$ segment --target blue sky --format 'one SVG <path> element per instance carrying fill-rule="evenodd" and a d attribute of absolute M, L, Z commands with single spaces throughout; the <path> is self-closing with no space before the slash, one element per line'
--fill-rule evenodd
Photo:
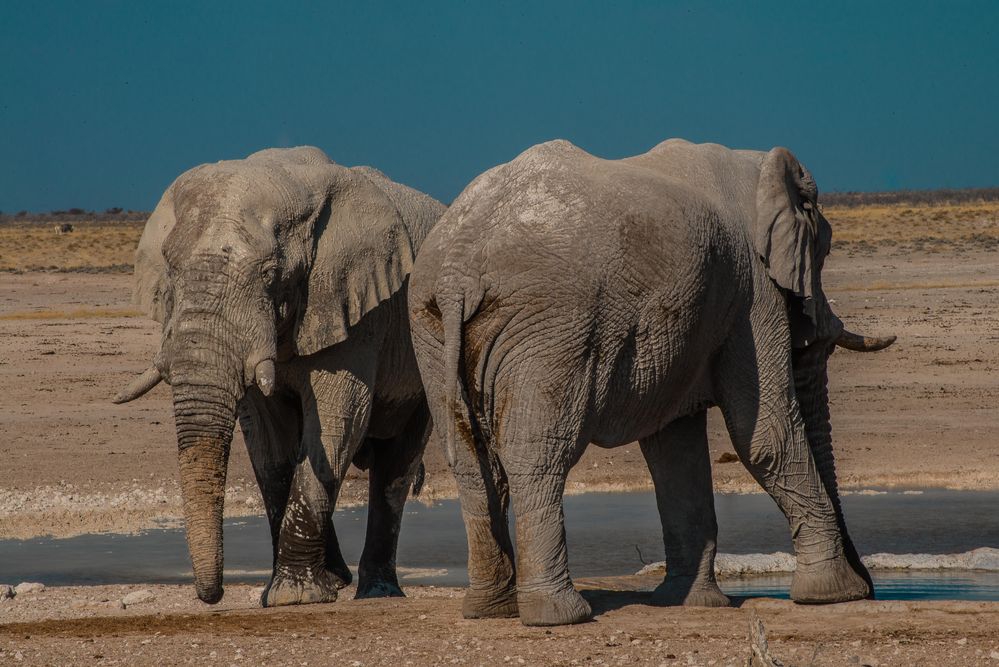
<path fill-rule="evenodd" d="M 149 210 L 176 175 L 198 163 L 240 157 L 266 146 L 318 145 L 340 164 L 370 164 L 449 203 L 475 175 L 540 141 L 563 137 L 604 158 L 636 154 L 673 135 L 751 149 L 786 145 L 811 169 L 823 191 L 999 186 L 999 2 L 946 2 L 725 3 L 581 2 L 242 2 L 10 2 L 0 9 L 0 211 L 120 207 Z"/>

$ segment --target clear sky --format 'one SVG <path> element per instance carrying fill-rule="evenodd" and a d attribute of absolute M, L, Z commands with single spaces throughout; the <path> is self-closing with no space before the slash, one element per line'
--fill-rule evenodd
<path fill-rule="evenodd" d="M 373 164 L 394 178 L 449 202 L 477 174 L 543 140 L 563 137 L 602 157 L 619 157 L 644 151 L 663 139 L 676 136 L 746 148 L 789 147 L 811 169 L 823 191 L 999 186 L 999 2 L 907 2 L 712 3 L 540 1 L 526 2 L 100 2 L 4 2 L 0 10 L 0 209 L 7 212 L 75 207 L 150 209 L 175 176 L 198 163 L 240 157 L 266 146 L 318 145 L 340 164 Z"/>

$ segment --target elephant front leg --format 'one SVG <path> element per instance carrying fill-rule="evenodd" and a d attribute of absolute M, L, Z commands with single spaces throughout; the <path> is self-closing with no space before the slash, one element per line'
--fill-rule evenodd
<path fill-rule="evenodd" d="M 767 339 L 754 331 L 754 337 L 733 337 L 733 347 L 725 351 L 718 382 L 721 406 L 735 451 L 746 468 L 774 500 L 789 521 L 797 562 L 791 588 L 791 598 L 799 603 L 819 604 L 863 599 L 871 593 L 868 583 L 851 567 L 844 549 L 844 540 L 833 504 L 816 467 L 793 388 L 789 355 L 783 339 L 755 348 L 746 341 Z"/>
<path fill-rule="evenodd" d="M 331 518 L 333 502 L 326 489 L 311 470 L 311 464 L 306 460 L 298 465 L 282 521 L 278 540 L 276 560 L 272 577 L 262 596 L 264 607 L 329 602 L 337 600 L 339 589 L 350 583 L 350 573 L 342 559 Z"/>
<path fill-rule="evenodd" d="M 298 436 L 303 427 L 298 399 L 291 394 L 279 393 L 271 397 L 264 397 L 255 387 L 251 387 L 239 407 L 240 422 L 255 475 L 263 498 L 272 538 L 273 572 L 278 571 L 278 557 L 286 511 L 290 497 L 298 498 L 305 493 L 302 484 L 308 471 L 297 472 L 296 457 L 301 447 Z M 330 523 L 325 548 L 327 568 L 337 580 L 337 587 L 343 587 L 350 584 L 352 576 L 343 559 L 333 527 Z M 266 591 L 261 603 L 267 605 Z M 297 517 L 294 521 L 301 523 L 303 517 Z M 282 547 L 287 551 L 289 545 Z"/>
<path fill-rule="evenodd" d="M 694 415 L 676 420 L 657 434 L 641 440 L 641 448 L 653 479 L 662 526 L 667 568 L 666 576 L 653 595 L 652 604 L 717 607 L 728 606 L 730 602 L 717 585 L 714 573 L 714 562 L 717 546 L 717 525 L 713 502 L 712 484 L 706 428 L 706 410 Z"/>
<path fill-rule="evenodd" d="M 349 462 L 365 437 L 370 409 L 370 394 L 364 381 L 347 372 L 317 371 L 312 374 L 309 391 L 303 398 L 304 417 L 301 454 L 281 525 L 274 574 L 263 596 L 265 606 L 273 606 L 335 601 L 339 590 L 350 581 L 350 574 L 342 558 L 331 517 Z"/>
<path fill-rule="evenodd" d="M 403 597 L 396 570 L 396 552 L 404 507 L 422 459 L 430 428 L 429 413 L 425 403 L 421 403 L 398 436 L 388 441 L 369 440 L 365 446 L 372 448 L 370 454 L 368 515 L 365 543 L 358 569 L 359 580 L 355 598 L 392 597 Z"/>

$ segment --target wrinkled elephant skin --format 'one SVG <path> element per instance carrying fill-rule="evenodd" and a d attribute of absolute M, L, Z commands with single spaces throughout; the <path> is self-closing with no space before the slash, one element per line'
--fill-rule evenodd
<path fill-rule="evenodd" d="M 235 421 L 240 423 L 267 512 L 273 544 L 273 574 L 261 601 L 268 606 L 332 601 L 351 578 L 337 542 L 331 516 L 343 478 L 352 460 L 369 468 L 370 509 L 366 541 L 359 568 L 360 595 L 402 595 L 394 567 L 402 508 L 420 464 L 429 428 L 429 417 L 412 348 L 406 314 L 406 282 L 419 246 L 445 209 L 441 204 L 366 167 L 348 168 L 333 164 L 318 148 L 303 148 L 263 150 L 244 159 L 202 165 L 182 174 L 166 191 L 146 226 L 136 253 L 136 302 L 162 325 L 161 348 L 149 369 L 117 395 L 116 402 L 134 400 L 163 380 L 172 387 L 186 532 L 198 596 L 210 604 L 222 599 L 222 523 L 227 461 Z"/>
<path fill-rule="evenodd" d="M 655 484 L 669 571 L 654 597 L 656 604 L 727 605 L 713 577 L 716 532 L 704 411 L 720 406 L 739 458 L 788 518 L 799 562 L 791 594 L 799 602 L 817 603 L 855 600 L 872 594 L 872 586 L 847 532 L 839 502 L 832 451 L 826 385 L 826 360 L 839 339 L 873 350 L 887 341 L 846 336 L 822 291 L 821 268 L 831 242 L 831 228 L 818 209 L 816 185 L 808 172 L 786 148 L 757 153 L 670 139 L 643 155 L 619 160 L 601 160 L 562 140 L 541 144 L 476 179 L 458 197 L 424 243 L 410 279 L 409 307 L 415 348 L 430 408 L 458 483 L 469 545 L 469 588 L 463 613 L 472 618 L 518 614 L 527 625 L 567 624 L 588 619 L 591 610 L 572 585 L 568 571 L 561 501 L 567 474 L 590 442 L 608 448 L 639 440 Z M 506 525 L 510 502 L 516 517 L 516 554 Z"/>

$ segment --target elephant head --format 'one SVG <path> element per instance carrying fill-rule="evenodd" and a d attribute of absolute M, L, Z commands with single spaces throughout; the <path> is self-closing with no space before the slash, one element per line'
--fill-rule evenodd
<path fill-rule="evenodd" d="M 796 394 L 806 428 L 809 444 L 821 478 L 835 509 L 847 557 L 853 568 L 873 587 L 869 574 L 863 565 L 847 532 L 840 503 L 832 446 L 828 397 L 827 362 L 836 345 L 859 351 L 876 351 L 892 345 L 896 337 L 878 338 L 866 337 L 848 332 L 832 310 L 822 288 L 821 273 L 824 261 L 830 250 L 832 235 L 831 226 L 817 206 L 817 189 L 811 174 L 784 148 L 776 148 L 762 156 L 756 190 L 755 226 L 752 231 L 754 244 L 769 276 L 784 293 L 792 342 L 792 364 Z"/>
<path fill-rule="evenodd" d="M 135 255 L 136 302 L 162 325 L 162 343 L 151 367 L 115 397 L 118 403 L 136 399 L 163 379 L 172 386 L 186 533 L 199 598 L 211 604 L 222 598 L 222 521 L 227 462 L 238 402 L 247 391 L 281 392 L 280 363 L 298 355 L 310 355 L 345 339 L 349 327 L 402 286 L 413 264 L 413 244 L 395 205 L 361 170 L 336 166 L 317 148 L 263 150 L 244 159 L 203 165 L 184 173 L 169 187 L 147 223 Z"/>

